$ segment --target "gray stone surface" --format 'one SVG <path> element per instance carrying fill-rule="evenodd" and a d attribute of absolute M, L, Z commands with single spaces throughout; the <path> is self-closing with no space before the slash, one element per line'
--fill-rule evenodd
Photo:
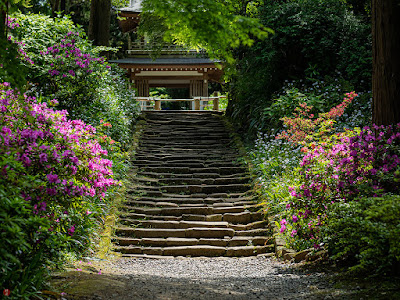
<path fill-rule="evenodd" d="M 295 264 L 286 263 L 270 258 L 260 257 L 229 258 L 225 257 L 213 258 L 166 258 L 157 259 L 143 258 L 129 258 L 119 259 L 113 262 L 105 262 L 96 268 L 102 268 L 102 275 L 93 274 L 93 276 L 105 276 L 110 284 L 109 286 L 103 285 L 97 287 L 97 292 L 92 291 L 85 297 L 75 297 L 68 295 L 69 299 L 100 299 L 136 300 L 159 299 L 182 300 L 242 300 L 265 299 L 279 300 L 284 299 L 354 299 L 354 291 L 335 288 L 326 273 L 303 271 L 299 270 Z"/>

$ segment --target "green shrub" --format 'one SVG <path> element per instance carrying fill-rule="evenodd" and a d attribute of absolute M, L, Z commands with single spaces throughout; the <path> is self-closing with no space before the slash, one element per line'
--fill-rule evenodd
<path fill-rule="evenodd" d="M 389 275 L 395 273 L 400 274 L 400 223 L 399 219 L 400 213 L 400 195 L 387 195 L 382 197 L 364 198 L 348 203 L 335 203 L 329 211 L 330 225 L 326 230 L 328 249 L 333 258 L 339 261 L 344 261 L 351 264 L 350 271 Z"/>

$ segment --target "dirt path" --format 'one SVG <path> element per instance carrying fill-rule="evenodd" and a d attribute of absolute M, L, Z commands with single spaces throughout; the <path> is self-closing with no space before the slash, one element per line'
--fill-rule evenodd
<path fill-rule="evenodd" d="M 280 262 L 273 258 L 261 257 L 233 258 L 179 258 L 146 259 L 142 258 L 123 258 L 106 261 L 95 261 L 83 262 L 75 267 L 82 271 L 73 270 L 56 277 L 54 282 L 65 294 L 62 299 L 95 299 L 99 300 L 114 299 L 162 299 L 206 300 L 243 299 L 249 300 L 256 299 L 358 299 L 355 295 L 356 290 L 334 288 L 331 282 L 331 276 L 322 272 L 308 272 L 300 269 L 298 265 Z"/>

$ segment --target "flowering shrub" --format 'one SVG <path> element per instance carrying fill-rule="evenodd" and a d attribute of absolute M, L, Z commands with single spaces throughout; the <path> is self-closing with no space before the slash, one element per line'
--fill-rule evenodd
<path fill-rule="evenodd" d="M 293 118 L 283 117 L 282 120 L 288 129 L 277 135 L 277 139 L 286 139 L 293 143 L 303 145 L 311 144 L 312 147 L 315 147 L 315 142 L 325 142 L 329 134 L 333 132 L 335 119 L 343 115 L 345 109 L 357 95 L 353 92 L 347 93 L 342 103 L 333 108 L 328 113 L 322 113 L 316 118 L 310 112 L 312 108 L 305 103 L 301 103 L 295 111 Z"/>
<path fill-rule="evenodd" d="M 11 89 L 7 83 L 0 84 L 0 138 L 1 193 L 0 232 L 2 236 L 1 261 L 3 272 L 0 285 L 16 290 L 17 282 L 25 278 L 30 266 L 25 262 L 35 258 L 38 268 L 42 268 L 43 264 L 51 265 L 57 262 L 64 251 L 83 253 L 91 247 L 90 238 L 106 211 L 109 199 L 107 195 L 108 190 L 119 183 L 113 178 L 112 163 L 107 157 L 107 151 L 102 148 L 99 141 L 105 144 L 104 135 L 98 136 L 95 128 L 79 120 L 67 120 L 67 111 L 58 111 L 51 108 L 44 103 L 40 104 L 33 97 L 19 96 L 18 92 Z M 16 247 L 11 228 L 13 224 L 17 226 L 17 230 L 23 233 L 17 238 L 24 240 L 20 247 Z"/>
<path fill-rule="evenodd" d="M 392 192 L 397 194 L 400 190 L 399 185 L 395 183 L 399 178 L 398 170 L 400 165 L 399 151 L 400 147 L 400 124 L 395 126 L 381 127 L 374 126 L 373 131 L 368 127 L 332 134 L 334 131 L 332 118 L 342 115 L 346 106 L 356 94 L 350 92 L 341 104 L 316 119 L 310 119 L 314 116 L 308 114 L 309 107 L 302 105 L 294 119 L 284 118 L 284 122 L 288 125 L 288 130 L 279 135 L 278 138 L 285 138 L 294 143 L 305 145 L 302 149 L 305 154 L 298 170 L 301 181 L 301 185 L 289 187 L 289 190 L 293 198 L 287 205 L 287 217 L 280 222 L 280 229 L 282 233 L 289 231 L 293 244 L 300 243 L 304 246 L 313 244 L 317 249 L 325 238 L 321 233 L 321 227 L 330 225 L 327 213 L 331 204 L 337 202 L 348 202 L 363 197 L 377 196 Z"/>
<path fill-rule="evenodd" d="M 287 130 L 279 132 L 278 139 L 273 139 L 271 134 L 259 135 L 251 155 L 257 174 L 263 199 L 262 205 L 269 214 L 275 216 L 276 224 L 290 247 L 297 249 L 325 247 L 337 262 L 345 262 L 351 264 L 350 271 L 372 272 L 377 274 L 397 272 L 400 264 L 399 257 L 400 246 L 398 235 L 399 223 L 398 219 L 399 199 L 400 187 L 400 124 L 393 126 L 377 126 L 348 129 L 353 123 L 342 122 L 341 118 L 348 119 L 348 110 L 359 97 L 354 93 L 348 93 L 342 102 L 325 113 L 314 115 L 315 110 L 308 98 L 301 98 L 307 103 L 301 103 L 292 117 L 286 116 L 283 120 Z"/>
<path fill-rule="evenodd" d="M 309 112 L 315 115 L 328 111 L 332 107 L 337 105 L 339 100 L 342 96 L 344 91 L 349 90 L 353 90 L 354 86 L 349 82 L 343 79 L 333 78 L 326 76 L 324 80 L 296 80 L 290 81 L 286 80 L 284 87 L 274 95 L 271 105 L 265 108 L 264 113 L 270 125 L 276 128 L 282 127 L 281 117 L 292 117 L 295 110 L 302 102 L 313 108 Z M 337 119 L 336 128 L 344 128 L 342 127 L 352 128 L 370 123 L 371 119 L 371 109 L 372 95 L 370 90 L 366 92 L 360 92 L 347 106 L 343 116 Z M 342 76 L 338 73 L 339 78 Z"/>
<path fill-rule="evenodd" d="M 42 15 L 31 15 L 15 14 L 10 21 L 12 39 L 19 43 L 20 47 L 31 61 L 22 60 L 28 70 L 27 78 L 33 85 L 28 92 L 29 95 L 35 96 L 39 95 L 49 102 L 55 97 L 59 102 L 59 108 L 67 110 L 72 119 L 80 119 L 88 124 L 100 125 L 100 119 L 107 119 L 113 126 L 109 132 L 110 136 L 120 143 L 121 147 L 126 149 L 130 143 L 132 125 L 138 113 L 138 107 L 135 101 L 132 101 L 132 92 L 128 87 L 128 83 L 123 72 L 116 67 L 109 65 L 99 56 L 99 52 L 104 49 L 100 47 L 94 47 L 87 39 L 82 29 L 74 25 L 68 17 L 58 18 L 52 18 Z"/>

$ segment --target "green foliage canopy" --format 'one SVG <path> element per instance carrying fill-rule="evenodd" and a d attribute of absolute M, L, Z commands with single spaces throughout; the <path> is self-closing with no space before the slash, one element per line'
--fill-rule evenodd
<path fill-rule="evenodd" d="M 141 27 L 140 31 L 142 35 L 149 34 L 154 39 L 161 38 L 166 42 L 171 42 L 196 49 L 204 48 L 212 57 L 219 58 L 223 58 L 230 62 L 234 61 L 231 49 L 243 45 L 250 46 L 254 43 L 255 39 L 262 39 L 267 37 L 273 31 L 261 24 L 258 18 L 251 17 L 255 14 L 258 1 L 224 0 L 184 0 L 180 1 L 164 0 L 144 0 Z"/>

